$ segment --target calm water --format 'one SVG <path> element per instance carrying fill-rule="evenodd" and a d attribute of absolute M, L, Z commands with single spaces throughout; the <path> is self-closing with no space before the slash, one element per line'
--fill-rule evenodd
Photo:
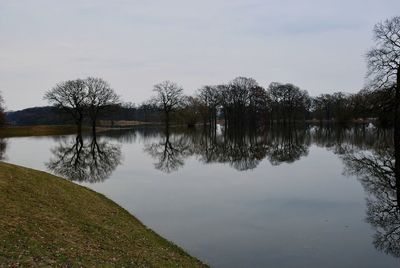
<path fill-rule="evenodd" d="M 191 131 L 174 129 L 167 135 L 162 129 L 148 127 L 129 130 L 118 130 L 102 134 L 95 141 L 90 137 L 84 137 L 82 143 L 73 136 L 13 138 L 0 140 L 0 155 L 8 162 L 52 172 L 68 178 L 104 194 L 132 213 L 153 230 L 182 247 L 191 254 L 215 267 L 400 267 L 400 215 L 398 210 L 392 165 L 391 132 L 369 128 L 351 128 L 343 129 L 311 127 L 292 130 L 277 129 L 256 133 L 228 133 L 219 128 L 214 133 L 200 129 Z"/>

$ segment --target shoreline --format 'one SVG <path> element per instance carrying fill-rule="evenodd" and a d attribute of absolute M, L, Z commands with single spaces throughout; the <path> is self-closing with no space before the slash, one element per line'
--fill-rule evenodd
<path fill-rule="evenodd" d="M 34 125 L 32 126 L 7 126 L 0 128 L 0 138 L 17 137 L 39 136 L 62 135 L 74 134 L 77 133 L 77 127 L 74 125 Z M 91 128 L 83 127 L 82 130 L 84 132 L 89 132 Z"/>

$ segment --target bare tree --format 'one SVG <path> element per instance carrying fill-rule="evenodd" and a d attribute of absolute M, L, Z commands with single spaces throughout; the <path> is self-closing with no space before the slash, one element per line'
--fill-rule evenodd
<path fill-rule="evenodd" d="M 64 110 L 72 116 L 76 124 L 78 129 L 78 133 L 81 133 L 82 128 L 82 124 L 84 117 L 85 108 L 86 104 L 87 90 L 84 80 L 80 79 L 71 80 L 59 83 L 53 88 L 45 93 L 44 99 L 48 100 L 49 103 Z"/>
<path fill-rule="evenodd" d="M 219 92 L 216 86 L 204 86 L 200 89 L 199 89 L 197 94 L 200 101 L 204 109 L 201 112 L 201 113 L 203 117 L 204 125 L 208 120 L 208 122 L 211 126 L 215 127 L 217 122 L 217 108 L 220 103 L 220 97 Z"/>
<path fill-rule="evenodd" d="M 252 90 L 259 87 L 255 79 L 251 78 L 243 77 L 237 77 L 231 81 L 228 85 L 224 86 L 219 86 L 218 89 L 220 90 L 221 100 L 221 104 L 223 108 L 225 122 L 225 126 L 230 126 L 239 128 L 245 126 L 246 117 L 246 113 L 251 103 L 250 95 Z"/>
<path fill-rule="evenodd" d="M 170 113 L 174 110 L 181 104 L 183 97 L 183 88 L 179 86 L 175 83 L 167 80 L 154 86 L 153 91 L 157 94 L 153 99 L 154 103 L 160 107 L 163 111 L 165 116 L 165 122 L 167 126 L 169 126 L 170 120 Z"/>
<path fill-rule="evenodd" d="M 199 98 L 196 96 L 184 96 L 182 99 L 182 104 L 177 114 L 177 115 L 179 122 L 186 124 L 187 127 L 194 127 L 201 118 L 201 114 L 203 109 L 204 109 L 203 105 Z"/>
<path fill-rule="evenodd" d="M 267 115 L 268 115 L 270 111 L 269 102 L 270 104 L 270 99 L 266 91 L 263 87 L 259 86 L 255 86 L 250 88 L 249 96 L 248 115 L 249 119 L 248 119 L 254 126 L 258 123 L 265 123 L 267 120 Z"/>
<path fill-rule="evenodd" d="M 5 109 L 3 108 L 4 102 L 4 100 L 2 96 L 2 92 L 0 90 L 0 108 L 1 110 Z"/>
<path fill-rule="evenodd" d="M 59 83 L 45 94 L 44 99 L 48 100 L 50 104 L 62 109 L 72 116 L 78 128 L 78 134 L 81 133 L 82 125 L 85 115 L 88 115 L 92 125 L 93 133 L 95 133 L 97 119 L 99 115 L 106 107 L 118 104 L 119 100 L 118 96 L 106 81 L 100 78 L 89 77 L 85 79 L 81 79 L 71 80 Z"/>
<path fill-rule="evenodd" d="M 396 16 L 383 22 L 376 24 L 374 28 L 375 48 L 371 49 L 367 54 L 368 72 L 368 76 L 372 78 L 372 85 L 379 88 L 393 88 L 395 91 L 394 118 L 394 136 L 395 158 L 396 163 L 395 170 L 396 178 L 400 179 L 400 16 Z"/>
<path fill-rule="evenodd" d="M 1 94 L 1 90 L 0 93 L 0 127 L 4 125 L 5 123 L 5 118 L 4 109 L 5 111 L 4 104 L 4 100 Z"/>
<path fill-rule="evenodd" d="M 310 103 L 310 99 L 307 91 L 303 90 L 296 86 L 292 84 L 283 84 L 275 82 L 270 84 L 267 93 L 271 103 L 272 115 L 276 120 L 278 122 L 289 123 L 293 123 L 297 119 L 305 119 L 305 114 L 309 109 Z"/>
<path fill-rule="evenodd" d="M 85 80 L 85 84 L 87 88 L 87 96 L 85 101 L 87 108 L 87 112 L 91 122 L 92 126 L 92 130 L 95 135 L 96 129 L 96 124 L 98 117 L 105 108 L 114 105 L 118 104 L 120 100 L 118 95 L 114 91 L 107 82 L 100 78 L 89 77 Z"/>

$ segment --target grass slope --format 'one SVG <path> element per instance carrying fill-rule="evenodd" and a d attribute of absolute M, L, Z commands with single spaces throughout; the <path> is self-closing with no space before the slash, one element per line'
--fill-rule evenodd
<path fill-rule="evenodd" d="M 0 162 L 0 263 L 6 266 L 27 266 L 102 267 L 198 267 L 206 266 L 182 250 L 147 228 L 124 209 L 102 195 L 93 191 L 47 173 Z"/>

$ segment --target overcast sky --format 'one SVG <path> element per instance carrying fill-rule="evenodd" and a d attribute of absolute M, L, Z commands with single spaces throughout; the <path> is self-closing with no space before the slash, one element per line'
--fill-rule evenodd
<path fill-rule="evenodd" d="M 254 77 L 265 88 L 271 82 L 291 82 L 309 91 L 310 95 L 338 91 L 355 92 L 365 85 L 365 53 L 372 45 L 372 29 L 374 24 L 387 18 L 400 14 L 400 0 L 394 0 L 324 0 L 204 0 L 200 1 L 178 0 L 118 0 L 63 0 L 0 0 L 0 87 L 9 110 L 15 110 L 33 106 L 47 105 L 43 98 L 44 92 L 60 81 L 91 76 L 100 77 L 108 81 L 124 101 L 140 103 L 152 95 L 152 85 L 167 79 L 175 81 L 184 87 L 185 93 L 190 94 L 203 85 L 224 83 L 238 76 Z"/>

